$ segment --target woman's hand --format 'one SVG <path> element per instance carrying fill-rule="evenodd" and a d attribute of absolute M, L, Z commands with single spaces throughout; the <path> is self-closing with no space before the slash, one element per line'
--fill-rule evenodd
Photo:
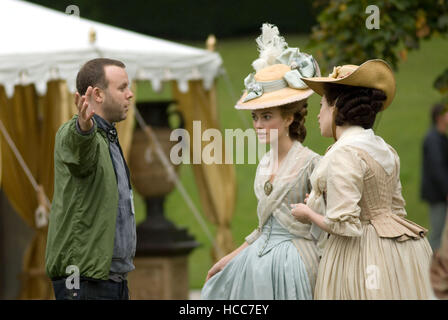
<path fill-rule="evenodd" d="M 309 198 L 309 194 L 307 192 L 304 200 L 304 203 L 307 204 Z"/>
<path fill-rule="evenodd" d="M 331 230 L 325 221 L 324 216 L 314 211 L 304 203 L 297 204 L 291 204 L 291 214 L 300 222 L 305 224 L 309 224 L 313 223 L 317 225 L 321 229 L 328 233 L 331 233 Z M 308 201 L 308 195 L 305 200 Z"/>
<path fill-rule="evenodd" d="M 222 258 L 216 263 L 212 267 L 208 272 L 207 275 L 205 282 L 206 282 L 213 276 L 217 273 L 221 271 L 229 262 L 243 250 L 250 245 L 245 241 L 243 244 L 232 252 Z"/>
<path fill-rule="evenodd" d="M 301 203 L 297 204 L 291 204 L 292 210 L 291 208 L 291 213 L 298 221 L 302 223 L 309 224 L 311 223 L 310 217 L 312 213 L 311 209 L 306 205 L 304 203 Z"/>
<path fill-rule="evenodd" d="M 208 271 L 207 276 L 205 282 L 206 282 L 213 276 L 217 273 L 221 271 L 231 259 L 231 257 L 229 257 L 229 254 L 221 259 L 216 263 L 212 266 L 212 268 Z"/>

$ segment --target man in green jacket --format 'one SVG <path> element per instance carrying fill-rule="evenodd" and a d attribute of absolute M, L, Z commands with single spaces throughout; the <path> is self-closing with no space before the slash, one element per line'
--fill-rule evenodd
<path fill-rule="evenodd" d="M 136 231 L 134 210 L 129 170 L 124 159 L 114 124 L 126 119 L 133 94 L 129 87 L 129 80 L 123 63 L 116 60 L 100 58 L 88 61 L 80 70 L 76 78 L 77 92 L 75 97 L 78 113 L 71 120 L 61 126 L 56 135 L 54 158 L 55 172 L 55 184 L 49 224 L 46 253 L 46 273 L 52 280 L 56 299 L 128 299 L 127 274 L 134 269 L 133 261 L 136 245 Z"/>

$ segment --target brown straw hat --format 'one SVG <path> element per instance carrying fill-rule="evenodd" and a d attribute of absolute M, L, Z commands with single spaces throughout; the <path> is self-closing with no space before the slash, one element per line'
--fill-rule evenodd
<path fill-rule="evenodd" d="M 280 36 L 277 27 L 269 24 L 263 24 L 262 29 L 262 35 L 256 39 L 260 53 L 260 57 L 251 64 L 257 72 L 249 74 L 244 81 L 246 89 L 242 96 L 236 104 L 234 108 L 253 110 L 279 106 L 290 103 L 306 99 L 314 93 L 300 78 L 307 77 L 320 76 L 320 70 L 318 65 L 314 58 L 310 55 L 302 52 L 297 48 L 289 48 L 283 37 Z"/>
<path fill-rule="evenodd" d="M 384 60 L 378 59 L 373 59 L 365 62 L 359 66 L 353 65 L 346 65 L 335 67 L 330 75 L 326 77 L 301 78 L 312 90 L 321 96 L 324 96 L 324 83 L 331 83 L 348 85 L 353 86 L 359 86 L 381 90 L 386 94 L 387 98 L 383 105 L 382 110 L 385 110 L 391 103 L 395 95 L 396 89 L 396 85 L 394 75 L 392 69 Z"/>

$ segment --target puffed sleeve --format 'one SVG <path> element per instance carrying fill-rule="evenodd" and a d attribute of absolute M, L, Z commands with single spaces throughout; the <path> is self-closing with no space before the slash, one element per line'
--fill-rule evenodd
<path fill-rule="evenodd" d="M 327 203 L 325 221 L 332 233 L 345 236 L 361 236 L 362 232 L 362 226 L 359 218 L 361 209 L 359 206 L 359 202 L 362 196 L 363 188 L 363 179 L 366 166 L 365 164 L 356 153 L 357 152 L 347 147 L 343 147 L 334 151 L 329 162 L 327 180 Z"/>

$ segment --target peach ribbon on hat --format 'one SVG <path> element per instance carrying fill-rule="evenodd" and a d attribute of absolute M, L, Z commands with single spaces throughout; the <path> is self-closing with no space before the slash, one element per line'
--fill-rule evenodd
<path fill-rule="evenodd" d="M 340 66 L 334 67 L 332 73 L 327 77 L 337 79 L 342 79 L 347 77 L 359 66 L 351 65 L 343 65 L 345 66 Z"/>

